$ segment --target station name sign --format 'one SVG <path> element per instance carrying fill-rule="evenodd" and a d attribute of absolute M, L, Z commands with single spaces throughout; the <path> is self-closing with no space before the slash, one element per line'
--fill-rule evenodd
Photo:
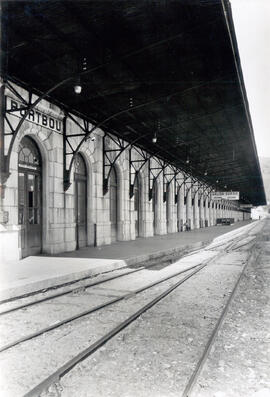
<path fill-rule="evenodd" d="M 211 197 L 212 197 L 213 200 L 222 200 L 220 199 L 229 200 L 239 200 L 239 192 L 235 191 L 237 192 L 217 192 L 213 193 Z"/>
<path fill-rule="evenodd" d="M 44 113 L 34 109 L 32 109 L 26 117 L 26 120 L 59 133 L 61 133 L 63 129 L 62 125 L 62 121 L 59 120 L 51 116 L 47 115 Z M 25 108 L 27 106 L 7 96 L 6 97 L 6 110 L 7 112 L 11 110 L 13 111 L 9 114 L 13 114 L 16 116 L 21 118 L 25 115 L 26 111 Z"/>

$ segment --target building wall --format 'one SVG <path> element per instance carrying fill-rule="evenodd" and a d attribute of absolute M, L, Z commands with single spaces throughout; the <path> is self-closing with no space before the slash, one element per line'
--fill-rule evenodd
<path fill-rule="evenodd" d="M 18 157 L 19 143 L 24 136 L 29 136 L 34 140 L 40 151 L 42 159 L 42 253 L 54 254 L 76 249 L 76 236 L 74 188 L 74 166 L 71 170 L 71 184 L 65 192 L 63 181 L 64 168 L 63 145 L 63 128 L 58 131 L 51 129 L 48 121 L 50 116 L 63 126 L 64 114 L 62 110 L 43 99 L 34 110 L 40 113 L 40 118 L 47 115 L 47 126 L 27 119 L 22 125 L 13 145 L 10 161 L 10 175 L 6 183 L 2 209 L 8 214 L 8 219 L 1 224 L 0 232 L 1 238 L 0 247 L 2 259 L 18 259 L 22 258 L 21 235 L 21 227 L 18 223 Z M 185 223 L 189 219 L 191 229 L 205 226 L 206 218 L 209 226 L 216 223 L 217 211 L 208 206 L 208 196 L 204 194 L 201 198 L 201 205 L 199 209 L 198 204 L 199 193 L 194 194 L 191 188 L 187 188 L 182 184 L 178 191 L 176 204 L 175 198 L 176 192 L 173 181 L 169 185 L 167 196 L 167 202 L 163 200 L 163 174 L 159 174 L 157 181 L 156 226 L 154 231 L 153 222 L 152 202 L 149 198 L 148 164 L 139 171 L 140 199 L 140 223 L 139 236 L 146 237 L 185 230 Z M 109 193 L 103 194 L 103 140 L 104 132 L 100 129 L 96 129 L 93 134 L 95 140 L 89 139 L 80 146 L 80 153 L 85 161 L 87 172 L 87 245 L 102 245 L 111 243 L 111 231 L 109 199 Z M 135 222 L 134 197 L 130 199 L 129 192 L 129 151 L 125 150 L 119 157 L 115 164 L 118 184 L 117 199 L 117 240 L 124 241 L 135 239 Z M 74 120 L 67 118 L 66 127 L 66 134 L 71 136 L 70 143 L 75 148 L 82 138 L 76 135 L 83 133 L 78 124 L 83 125 L 83 121 L 77 117 L 73 116 Z M 15 129 L 20 118 L 14 114 L 8 116 L 10 124 L 5 123 L 5 133 L 12 133 L 10 125 Z M 112 149 L 117 149 L 116 143 L 106 137 L 106 145 Z M 6 95 L 18 103 L 18 98 L 11 91 L 7 90 Z M 24 89 L 15 86 L 22 97 L 27 98 L 28 94 Z M 12 135 L 7 135 L 5 142 L 6 155 Z M 242 214 L 235 211 L 235 218 L 243 219 Z M 141 159 L 139 153 L 133 152 L 134 159 Z M 70 155 L 67 159 L 67 167 L 71 159 Z M 37 97 L 33 96 L 33 102 Z M 184 204 L 185 195 L 187 196 Z M 194 202 L 192 206 L 192 197 Z"/>

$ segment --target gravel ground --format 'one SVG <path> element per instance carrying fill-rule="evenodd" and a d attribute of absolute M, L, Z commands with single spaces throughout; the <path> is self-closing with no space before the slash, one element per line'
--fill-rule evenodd
<path fill-rule="evenodd" d="M 260 242 L 257 247 L 261 253 L 257 261 L 250 264 L 239 286 L 238 291 L 228 313 L 227 317 L 205 366 L 192 395 L 198 397 L 270 397 L 270 243 Z M 264 231 L 270 236 L 270 219 Z"/>
<path fill-rule="evenodd" d="M 160 269 L 167 266 L 171 263 L 175 262 L 186 255 L 192 253 L 193 249 L 185 248 L 180 251 L 177 251 L 170 254 L 163 255 L 159 258 L 150 259 L 146 261 L 127 266 L 117 269 L 113 269 L 109 271 L 85 278 L 76 282 L 72 282 L 65 285 L 52 288 L 27 296 L 23 298 L 13 300 L 5 303 L 1 303 L 1 311 L 9 310 L 19 305 L 23 305 L 36 300 L 51 296 L 58 293 L 67 292 L 71 292 L 75 289 L 80 290 L 89 285 L 90 284 L 106 280 L 108 278 L 116 276 L 125 274 L 133 271 L 141 267 L 146 267 L 151 266 L 151 269 Z"/>
<path fill-rule="evenodd" d="M 190 266 L 197 264 L 218 254 L 223 256 L 217 259 L 144 314 L 134 323 L 128 327 L 90 357 L 77 366 L 48 391 L 43 396 L 132 397 L 174 397 L 179 396 L 219 316 L 248 256 L 248 249 L 252 243 L 250 236 L 256 236 L 262 226 L 253 224 L 242 228 L 243 240 L 245 244 L 236 251 L 224 254 L 227 242 L 239 237 L 241 233 L 237 230 L 219 238 L 211 248 L 183 258 L 175 264 L 141 272 L 121 278 L 76 294 L 65 296 L 25 310 L 3 316 L 2 321 L 1 345 L 15 339 L 107 300 L 114 296 L 122 295 L 150 282 Z M 114 327 L 179 279 L 185 277 L 185 274 L 144 292 L 50 332 L 0 354 L 1 382 L 1 396 L 11 397 L 21 396 L 51 373 Z"/>
<path fill-rule="evenodd" d="M 217 261 L 203 270 L 147 312 L 138 320 L 93 355 L 77 366 L 61 380 L 60 384 L 51 388 L 44 396 L 63 396 L 138 397 L 174 397 L 179 396 L 198 359 L 223 307 L 247 257 L 247 253 L 240 253 L 229 254 L 227 263 Z"/>
<path fill-rule="evenodd" d="M 1 380 L 1 396 L 20 396 L 26 392 L 32 386 L 38 383 L 45 377 L 88 346 L 119 323 L 126 319 L 130 314 L 134 312 L 169 286 L 177 281 L 173 279 L 159 286 L 154 287 L 147 291 L 116 304 L 108 309 L 93 313 L 89 316 L 83 317 L 74 322 L 63 326 L 42 336 L 26 342 L 0 354 Z M 32 329 L 32 327 L 48 318 L 44 314 L 43 305 L 40 313 L 36 312 L 33 321 L 30 316 L 23 324 L 25 325 L 24 331 Z M 181 264 L 172 264 L 170 268 L 177 268 L 178 271 L 185 267 Z M 213 257 L 215 253 L 209 252 L 203 254 L 203 259 Z M 186 267 L 190 267 L 190 262 L 196 264 L 195 259 L 189 258 L 186 262 Z M 116 281 L 106 283 L 107 293 L 111 293 L 110 283 L 116 283 Z M 161 270 L 159 274 L 169 274 L 168 267 Z M 150 281 L 148 275 L 141 280 L 141 284 Z M 12 312 L 13 320 L 13 329 L 15 329 L 14 324 L 16 320 L 16 314 Z M 119 288 L 123 288 L 123 279 L 119 279 Z M 202 255 L 197 256 L 197 263 L 201 263 Z M 63 311 L 69 310 L 68 305 L 63 305 Z M 102 294 L 106 292 L 104 287 Z M 158 279 L 158 274 L 154 273 Z M 185 277 L 179 276 L 178 279 Z M 97 295 L 92 298 L 96 299 Z"/>
<path fill-rule="evenodd" d="M 113 298 L 125 295 L 143 286 L 180 271 L 192 266 L 215 255 L 215 253 L 203 252 L 181 259 L 172 265 L 161 268 L 158 272 L 153 268 L 136 273 L 131 274 L 119 279 L 112 280 L 100 285 L 89 288 L 76 293 L 62 296 L 52 300 L 46 301 L 37 305 L 28 307 L 24 309 L 4 315 L 1 319 L 0 333 L 1 347 L 19 338 L 39 330 L 40 329 L 54 324 L 80 312 L 91 309 L 100 304 L 107 302 Z"/>

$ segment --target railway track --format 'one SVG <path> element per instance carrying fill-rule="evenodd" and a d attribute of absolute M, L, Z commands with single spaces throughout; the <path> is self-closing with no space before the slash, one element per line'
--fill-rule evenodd
<path fill-rule="evenodd" d="M 89 283 L 78 285 L 72 288 L 59 292 L 52 294 L 24 303 L 10 307 L 6 309 L 0 310 L 0 316 L 6 314 L 10 313 L 14 311 L 22 309 L 63 296 L 70 294 L 75 293 L 83 289 L 86 290 L 89 288 L 114 280 L 125 276 L 168 263 L 172 263 L 172 260 L 176 261 L 184 256 L 187 257 L 195 254 L 203 250 L 205 247 L 189 252 L 184 252 L 180 255 L 176 255 L 174 254 L 165 256 L 158 264 L 155 262 L 159 259 L 157 258 L 154 263 L 151 263 L 154 260 L 149 260 L 150 263 L 147 265 L 147 263 L 135 269 L 129 270 L 124 272 L 120 274 L 113 275 L 96 281 L 90 281 Z M 4 306 L 12 302 L 16 302 L 22 299 L 34 296 L 41 293 L 43 294 L 51 290 L 62 288 L 66 284 L 60 285 L 49 288 L 47 290 L 37 291 L 8 299 L 0 301 L 0 306 Z M 228 250 L 233 249 L 231 246 L 237 244 L 238 241 L 241 241 L 242 235 L 236 239 L 237 241 L 227 242 L 224 247 L 224 242 L 215 244 L 209 244 L 214 247 L 208 249 L 215 250 L 221 247 Z M 93 279 L 93 277 L 89 276 L 67 283 L 68 285 L 77 284 L 89 279 Z M 242 245 L 248 244 L 247 242 Z M 255 227 L 253 225 L 252 229 Z"/>
<path fill-rule="evenodd" d="M 225 306 L 222 311 L 210 336 L 206 344 L 202 354 L 193 371 L 191 375 L 181 396 L 182 397 L 191 397 L 195 385 L 207 359 L 208 359 L 210 352 L 214 344 L 217 337 L 218 333 L 222 326 L 224 322 L 232 301 L 237 291 L 239 285 L 245 273 L 247 267 L 250 261 L 250 257 L 249 259 L 243 267 L 241 272 L 228 298 Z M 256 259 L 251 256 L 252 260 Z"/>
<path fill-rule="evenodd" d="M 23 343 L 69 323 L 71 323 L 77 319 L 88 315 L 111 305 L 129 298 L 160 284 L 189 272 L 185 277 L 177 281 L 130 316 L 93 343 L 69 360 L 62 366 L 37 385 L 31 390 L 24 395 L 26 396 L 38 396 L 52 384 L 58 381 L 78 364 L 84 360 L 133 322 L 145 312 L 154 306 L 172 292 L 207 266 L 211 262 L 224 253 L 234 249 L 239 242 L 241 242 L 242 236 L 239 236 L 232 241 L 218 245 L 217 250 L 217 254 L 210 259 L 196 265 L 187 268 L 169 276 L 154 282 L 146 285 L 120 297 L 113 298 L 108 302 L 82 312 L 58 322 L 52 326 L 46 327 L 6 345 L 0 348 L 1 353 Z M 245 269 L 245 266 L 231 295 L 219 321 L 213 332 L 211 339 L 205 350 L 204 356 L 201 360 L 185 391 L 182 397 L 187 397 L 192 389 L 208 353 L 212 345 L 216 335 L 222 323 L 228 309 L 226 309 L 233 297 Z M 119 278 L 116 276 L 102 281 L 105 282 Z M 196 254 L 201 251 L 196 250 Z M 145 269 L 135 269 L 138 271 Z M 186 256 L 192 256 L 192 253 L 188 255 Z M 219 250 L 220 246 L 223 250 Z"/>
<path fill-rule="evenodd" d="M 126 276 L 145 270 L 166 265 L 178 260 L 185 256 L 190 256 L 200 251 L 202 249 L 194 250 L 188 253 L 184 252 L 180 255 L 175 254 L 167 255 L 159 261 L 159 258 L 155 259 L 156 260 L 151 259 L 143 265 L 130 270 L 130 268 L 122 273 L 118 274 L 118 271 L 122 271 L 122 269 L 126 269 L 126 267 L 120 268 L 112 272 L 117 274 L 104 278 L 102 273 L 101 279 L 94 281 L 92 276 L 84 277 L 78 280 L 72 281 L 66 284 L 69 286 L 75 284 L 80 284 L 66 290 L 44 296 L 47 293 L 52 290 L 61 289 L 64 285 L 60 285 L 49 288 L 45 290 L 40 291 L 36 291 L 19 296 L 4 300 L 0 301 L 0 306 L 5 306 L 11 303 L 20 301 L 26 298 L 34 297 L 39 294 L 43 295 L 41 298 L 38 298 L 28 302 L 20 304 L 1 310 L 0 311 L 0 316 L 6 314 L 10 313 L 17 310 L 24 309 L 28 307 L 32 306 L 70 294 L 74 293 L 109 282 L 120 278 Z M 81 283 L 91 278 L 90 282 L 83 284 Z"/>
<path fill-rule="evenodd" d="M 216 256 L 206 263 L 201 265 L 197 265 L 193 271 L 185 277 L 175 283 L 152 300 L 125 320 L 112 329 L 106 334 L 70 360 L 48 377 L 25 395 L 25 397 L 38 396 L 52 384 L 57 382 L 78 364 L 95 352 L 120 332 L 122 331 L 144 313 L 151 308 L 185 282 L 199 272 L 208 265 L 209 262 L 215 260 L 220 255 L 220 251 Z M 192 381 L 188 386 L 187 393 L 182 395 L 184 397 L 188 397 L 192 386 L 198 375 L 203 363 L 205 360 L 211 346 L 228 310 L 229 304 L 233 298 L 238 285 L 242 276 L 242 271 L 240 276 L 237 282 L 225 308 L 222 313 L 222 316 L 214 330 L 213 335 L 211 335 L 211 342 L 207 343 L 207 348 L 194 377 L 193 376 Z M 233 247 L 235 242 L 229 244 Z M 244 272 L 245 266 L 243 270 Z"/>
<path fill-rule="evenodd" d="M 172 260 L 176 261 L 185 256 L 186 257 L 194 254 L 203 250 L 207 244 L 207 243 L 201 247 L 201 248 L 189 251 L 190 250 L 184 250 L 180 253 L 174 253 L 163 256 L 161 262 L 159 257 L 154 259 L 150 259 L 142 264 L 137 264 L 135 269 L 128 268 L 128 270 L 120 274 L 113 275 L 97 281 L 91 281 L 88 283 L 83 285 L 75 286 L 67 290 L 63 291 L 44 297 L 40 298 L 28 303 L 19 305 L 5 310 L 0 311 L 0 316 L 9 312 L 39 303 L 75 292 L 82 288 L 87 288 L 101 284 L 124 276 L 144 270 L 145 268 L 149 268 L 157 266 L 156 262 L 159 261 L 159 266 Z M 79 279 L 73 280 L 63 284 L 59 284 L 54 286 L 20 295 L 10 298 L 0 300 L 0 306 L 4 306 L 8 304 L 22 300 L 29 297 L 33 297 L 41 294 L 43 295 L 52 291 L 78 284 L 90 279 L 94 280 L 93 279 L 100 276 L 86 276 Z M 220 244 L 214 244 L 213 248 L 213 249 L 224 246 L 224 242 Z M 113 273 L 117 273 L 117 272 L 127 268 L 128 267 L 124 266 L 123 267 L 113 271 Z M 252 224 L 251 230 L 257 226 Z M 106 272 L 101 274 L 102 278 Z M 228 243 L 230 246 L 230 241 Z M 241 235 L 240 238 L 241 241 Z"/>
<path fill-rule="evenodd" d="M 186 281 L 204 268 L 206 264 L 200 266 L 196 269 L 193 272 L 174 284 L 144 306 L 134 313 L 129 317 L 125 320 L 112 329 L 106 334 L 99 339 L 84 350 L 74 357 L 35 387 L 23 396 L 25 397 L 37 397 L 53 383 L 57 382 L 65 375 L 70 371 L 78 364 L 96 351 L 120 332 L 133 322 L 144 313 L 152 307 L 178 287 Z"/>
<path fill-rule="evenodd" d="M 52 325 L 41 329 L 35 332 L 18 339 L 4 346 L 0 347 L 0 353 L 5 351 L 22 343 L 30 340 L 35 338 L 48 332 L 56 329 L 64 325 L 102 309 L 121 301 L 127 299 L 131 296 L 136 295 L 153 287 L 187 272 L 193 269 L 192 275 L 197 273 L 197 269 L 198 267 L 202 268 L 206 265 L 198 265 L 192 266 L 187 268 L 167 277 L 160 279 L 161 280 L 146 285 L 122 296 L 114 298 L 102 304 L 96 306 L 60 321 L 59 321 Z"/>

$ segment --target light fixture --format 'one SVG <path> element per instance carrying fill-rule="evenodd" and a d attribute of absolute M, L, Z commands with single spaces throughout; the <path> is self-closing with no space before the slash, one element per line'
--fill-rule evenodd
<path fill-rule="evenodd" d="M 74 91 L 76 94 L 80 94 L 82 90 L 81 82 L 80 77 L 81 76 L 79 76 L 76 81 L 74 87 Z"/>
<path fill-rule="evenodd" d="M 84 72 L 87 68 L 87 61 L 86 57 L 84 57 L 82 63 L 82 68 Z"/>
<path fill-rule="evenodd" d="M 190 148 L 190 146 L 188 145 L 186 145 L 186 149 L 185 158 L 186 158 L 185 163 L 188 164 L 190 163 L 190 151 L 191 153 Z M 186 138 L 185 141 L 186 143 Z"/>
<path fill-rule="evenodd" d="M 159 132 L 160 130 L 160 120 L 158 120 L 157 125 L 157 131 L 156 130 L 152 138 L 152 142 L 155 143 L 157 142 L 157 132 Z"/>
<path fill-rule="evenodd" d="M 208 174 L 207 169 L 204 173 L 204 176 L 207 176 Z"/>
<path fill-rule="evenodd" d="M 219 183 L 219 180 L 216 180 L 216 183 Z"/>
<path fill-rule="evenodd" d="M 227 187 L 227 185 L 224 185 L 225 190 Z"/>

